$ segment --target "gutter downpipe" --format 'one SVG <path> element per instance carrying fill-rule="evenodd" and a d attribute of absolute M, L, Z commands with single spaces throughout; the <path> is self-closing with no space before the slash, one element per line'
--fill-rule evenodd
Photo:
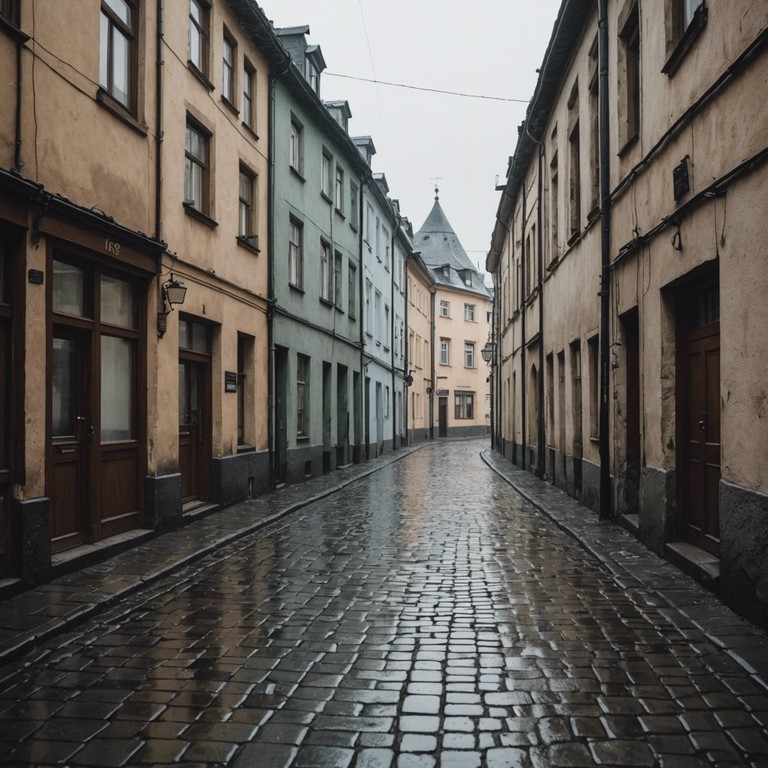
<path fill-rule="evenodd" d="M 15 117 L 14 166 L 15 170 L 21 172 L 21 156 L 22 140 L 21 136 L 22 124 L 22 77 L 23 73 L 22 60 L 22 55 L 24 43 L 22 38 L 18 37 L 16 43 L 16 89 L 15 108 L 16 112 Z"/>
<path fill-rule="evenodd" d="M 365 211 L 364 194 L 366 185 L 370 180 L 370 169 L 366 169 L 360 178 L 358 247 L 359 257 L 360 335 L 360 429 L 359 433 L 360 439 L 359 454 L 361 463 L 364 455 L 367 462 L 369 458 L 369 447 L 367 435 L 369 435 L 369 426 L 367 421 L 365 404 L 366 390 L 365 337 L 365 303 L 366 299 L 364 291 L 365 287 L 365 261 L 364 257 L 365 235 L 365 229 L 366 223 L 364 217 Z"/>
<path fill-rule="evenodd" d="M 395 360 L 395 346 L 394 342 L 395 334 L 395 296 L 394 285 L 395 263 L 395 228 L 398 224 L 396 216 L 392 229 L 390 256 L 390 348 L 392 391 L 392 428 L 393 434 L 392 447 L 394 451 L 398 447 L 397 442 L 398 438 L 397 427 L 397 398 Z"/>
<path fill-rule="evenodd" d="M 436 382 L 435 351 L 435 335 L 436 331 L 435 326 L 436 288 L 434 284 L 434 279 L 431 273 L 429 278 L 433 280 L 433 284 L 430 290 L 430 333 L 431 337 L 430 342 L 430 374 L 431 384 L 429 398 L 430 417 L 429 422 L 429 439 L 434 440 L 434 406 Z"/>
<path fill-rule="evenodd" d="M 520 309 L 521 313 L 521 426 L 522 432 L 521 437 L 522 456 L 521 466 L 525 470 L 527 466 L 527 406 L 526 367 L 527 363 L 526 344 L 526 302 L 527 298 L 524 294 L 527 277 L 526 272 L 526 241 L 524 235 L 525 224 L 527 212 L 527 198 L 525 184 L 522 182 L 522 210 L 521 214 L 522 224 L 521 243 L 521 266 L 520 291 L 522 300 Z M 514 222 L 513 224 L 512 235 L 514 248 Z"/>
<path fill-rule="evenodd" d="M 155 175 L 156 188 L 155 193 L 155 236 L 158 241 L 162 241 L 163 237 L 162 208 L 162 189 L 163 185 L 162 166 L 164 131 L 164 59 L 163 55 L 164 35 L 164 0 L 157 0 L 156 9 L 157 18 L 156 55 L 156 142 Z M 162 258 L 161 256 L 160 273 L 162 270 Z"/>
<path fill-rule="evenodd" d="M 404 279 L 405 285 L 403 285 L 404 299 L 404 332 L 408 331 L 408 316 L 409 312 L 408 307 L 408 287 L 409 283 L 408 276 L 408 264 L 412 257 L 412 254 L 404 253 Z M 409 434 L 409 399 L 410 391 L 406 384 L 404 388 L 403 419 L 405 427 L 404 432 L 404 446 L 410 445 Z M 403 340 L 404 379 L 410 374 L 410 362 L 408 352 L 408 341 L 405 337 Z M 400 219 L 398 219 L 398 226 L 400 223 Z"/>
<path fill-rule="evenodd" d="M 598 0 L 599 63 L 600 166 L 601 220 L 601 260 L 600 297 L 600 400 L 599 423 L 600 489 L 599 520 L 612 520 L 612 510 L 609 445 L 609 343 L 611 214 L 609 125 L 610 113 L 608 93 L 609 77 L 607 0 Z"/>

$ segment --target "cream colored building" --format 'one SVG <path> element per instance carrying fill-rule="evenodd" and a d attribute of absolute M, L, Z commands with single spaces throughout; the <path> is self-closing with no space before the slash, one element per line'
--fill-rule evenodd
<path fill-rule="evenodd" d="M 253 3 L 237 0 L 159 4 L 104 0 L 74 0 L 41 10 L 40 3 L 1 3 L 0 11 L 0 89 L 0 375 L 0 574 L 32 584 L 46 579 L 62 557 L 95 552 L 180 523 L 184 513 L 229 503 L 268 488 L 267 249 L 270 67 L 286 60 L 266 18 Z M 169 305 L 180 282 L 187 289 L 183 304 Z"/>
<path fill-rule="evenodd" d="M 434 362 L 432 423 L 437 425 L 436 437 L 467 437 L 483 435 L 490 431 L 490 399 L 489 370 L 481 355 L 482 348 L 489 339 L 492 304 L 491 294 L 467 255 L 444 213 L 436 190 L 435 202 L 429 215 L 414 237 L 414 246 L 429 269 L 435 284 L 434 309 L 434 337 L 432 353 Z"/>
<path fill-rule="evenodd" d="M 546 478 L 610 518 L 618 518 L 654 550 L 674 560 L 717 590 L 736 609 L 764 625 L 768 613 L 768 422 L 765 417 L 765 373 L 768 356 L 765 247 L 768 240 L 768 111 L 764 93 L 768 75 L 766 4 L 739 4 L 739 12 L 716 3 L 666 0 L 609 0 L 602 41 L 596 3 L 563 2 L 509 169 L 486 266 L 493 273 L 497 294 L 495 418 L 498 425 L 497 449 L 514 462 Z"/>
<path fill-rule="evenodd" d="M 411 382 L 408 388 L 407 428 L 408 442 L 412 443 L 434 438 L 433 403 L 434 357 L 433 353 L 434 331 L 434 311 L 435 283 L 430 271 L 418 253 L 414 253 L 407 261 L 407 367 Z"/>

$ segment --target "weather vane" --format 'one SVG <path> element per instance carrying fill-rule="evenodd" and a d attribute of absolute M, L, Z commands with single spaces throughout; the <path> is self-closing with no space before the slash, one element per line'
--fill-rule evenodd
<path fill-rule="evenodd" d="M 439 199 L 439 188 L 436 182 L 442 179 L 442 177 L 431 177 L 431 181 L 435 182 L 435 200 L 438 201 Z"/>

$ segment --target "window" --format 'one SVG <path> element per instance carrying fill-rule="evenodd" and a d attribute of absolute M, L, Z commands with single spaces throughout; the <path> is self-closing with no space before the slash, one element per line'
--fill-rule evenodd
<path fill-rule="evenodd" d="M 471 270 L 463 270 L 460 274 L 462 280 L 467 287 L 472 287 L 472 274 Z"/>
<path fill-rule="evenodd" d="M 333 158 L 323 149 L 321 160 L 321 193 L 330 200 L 332 192 L 331 185 Z"/>
<path fill-rule="evenodd" d="M 209 7 L 201 0 L 190 0 L 188 39 L 189 45 L 189 61 L 202 75 L 207 75 L 208 41 Z"/>
<path fill-rule="evenodd" d="M 390 346 L 390 310 L 389 306 L 385 305 L 384 310 L 384 326 L 382 335 L 383 343 L 384 347 L 388 349 Z"/>
<path fill-rule="evenodd" d="M 474 393 L 457 393 L 455 395 L 455 411 L 454 416 L 456 420 L 472 420 L 474 417 Z"/>
<path fill-rule="evenodd" d="M 335 206 L 338 211 L 343 214 L 344 212 L 344 172 L 340 165 L 337 163 L 336 167 L 335 184 Z"/>
<path fill-rule="evenodd" d="M 289 284 L 300 289 L 303 285 L 303 228 L 300 222 L 292 218 L 290 222 L 289 241 L 289 252 L 288 256 L 289 268 Z"/>
<path fill-rule="evenodd" d="M 661 71 L 669 76 L 673 75 L 694 41 L 707 23 L 708 12 L 705 0 L 666 0 L 665 21 L 667 61 Z"/>
<path fill-rule="evenodd" d="M 292 169 L 301 174 L 303 165 L 303 126 L 296 120 L 292 118 L 290 129 L 290 155 L 289 162 Z"/>
<path fill-rule="evenodd" d="M 372 336 L 372 326 L 373 322 L 372 311 L 372 304 L 373 286 L 370 280 L 366 279 L 365 290 L 365 331 L 368 336 Z"/>
<path fill-rule="evenodd" d="M 243 76 L 242 123 L 251 130 L 255 130 L 254 115 L 254 102 L 256 78 L 256 71 L 247 59 L 244 61 Z"/>
<path fill-rule="evenodd" d="M 134 96 L 137 64 L 136 49 L 136 25 L 135 2 L 131 0 L 102 0 L 100 20 L 100 85 L 110 96 L 129 110 L 134 111 Z M 15 3 L 5 1 L 2 5 L 3 15 L 11 19 Z"/>
<path fill-rule="evenodd" d="M 253 217 L 253 200 L 254 176 L 245 168 L 241 167 L 239 175 L 239 212 L 238 235 L 243 238 L 249 238 L 254 234 Z"/>
<path fill-rule="evenodd" d="M 573 242 L 574 238 L 580 233 L 581 225 L 581 207 L 580 144 L 579 99 L 578 81 L 573 86 L 568 103 L 569 130 L 568 141 L 568 148 L 569 176 L 568 180 L 569 202 L 568 214 L 569 218 L 569 243 Z"/>
<path fill-rule="evenodd" d="M 309 433 L 309 390 L 310 358 L 300 354 L 297 357 L 296 390 L 297 430 L 297 437 L 306 437 Z"/>
<path fill-rule="evenodd" d="M 464 347 L 464 366 L 467 368 L 475 368 L 475 344 L 472 342 L 465 342 Z"/>
<path fill-rule="evenodd" d="M 333 294 L 336 307 L 341 310 L 342 309 L 343 291 L 342 285 L 343 269 L 342 255 L 337 251 L 334 255 L 334 281 Z"/>
<path fill-rule="evenodd" d="M 372 243 L 372 235 L 371 231 L 372 227 L 373 212 L 373 208 L 370 204 L 366 204 L 364 227 L 364 240 L 368 246 L 369 253 L 371 251 Z"/>
<path fill-rule="evenodd" d="M 349 262 L 348 267 L 348 313 L 350 318 L 356 318 L 356 293 L 357 279 L 356 274 L 357 270 L 355 265 Z"/>
<path fill-rule="evenodd" d="M 209 135 L 195 122 L 188 118 L 186 128 L 185 165 L 185 181 L 184 198 L 185 204 L 198 211 L 208 214 L 209 156 Z"/>
<path fill-rule="evenodd" d="M 450 317 L 450 307 L 449 302 L 445 300 L 440 300 L 440 317 Z"/>
<path fill-rule="evenodd" d="M 599 382 L 599 337 L 595 336 L 588 340 L 589 383 L 590 425 L 590 439 L 596 439 L 599 437 L 599 393 L 600 389 Z"/>
<path fill-rule="evenodd" d="M 559 213 L 558 200 L 559 196 L 558 177 L 558 156 L 557 127 L 552 131 L 551 142 L 551 151 L 552 157 L 550 165 L 550 260 L 555 260 L 559 255 Z M 519 289 L 521 287 L 519 281 L 518 282 Z"/>
<path fill-rule="evenodd" d="M 252 370 L 255 341 L 253 337 L 238 333 L 237 338 L 237 433 L 239 446 L 246 445 L 248 436 L 246 425 L 247 414 L 253 413 L 253 393 L 248 390 L 248 380 L 247 371 Z"/>
<path fill-rule="evenodd" d="M 440 365 L 450 365 L 450 339 L 441 337 L 440 342 Z"/>
<path fill-rule="evenodd" d="M 475 321 L 475 305 L 469 304 L 464 304 L 464 317 L 465 321 Z"/>
<path fill-rule="evenodd" d="M 12 23 L 13 25 L 18 26 L 18 0 L 0 0 L 0 16 L 4 17 Z"/>
<path fill-rule="evenodd" d="M 235 96 L 235 73 L 236 51 L 236 43 L 225 29 L 222 46 L 222 85 L 221 87 L 222 97 L 231 104 L 234 104 Z"/>
<path fill-rule="evenodd" d="M 590 170 L 590 195 L 588 217 L 593 218 L 600 206 L 600 168 L 599 104 L 598 49 L 598 41 L 596 35 L 589 53 L 590 78 L 589 83 L 589 136 L 590 144 L 589 148 L 590 158 L 589 164 Z"/>
<path fill-rule="evenodd" d="M 639 17 L 637 4 L 632 9 L 627 20 L 622 29 L 620 40 L 621 69 L 623 77 L 619 85 L 620 100 L 619 113 L 620 146 L 624 147 L 632 141 L 639 134 L 640 104 L 640 46 Z"/>
<path fill-rule="evenodd" d="M 359 226 L 359 193 L 358 186 L 352 181 L 350 181 L 350 225 L 357 229 Z"/>
<path fill-rule="evenodd" d="M 374 320 L 375 325 L 374 332 L 375 342 L 380 345 L 382 338 L 382 318 L 381 314 L 382 310 L 382 295 L 380 291 L 376 290 L 375 293 Z"/>
<path fill-rule="evenodd" d="M 386 227 L 382 227 L 382 235 L 384 258 L 384 265 L 386 270 L 390 272 L 391 264 L 391 245 L 389 232 Z"/>
<path fill-rule="evenodd" d="M 332 296 L 333 286 L 330 265 L 330 246 L 321 240 L 320 282 L 321 288 L 321 299 L 328 301 L 334 300 Z"/>

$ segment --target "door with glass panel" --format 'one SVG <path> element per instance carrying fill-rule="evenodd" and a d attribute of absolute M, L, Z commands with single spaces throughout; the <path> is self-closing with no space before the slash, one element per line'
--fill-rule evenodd
<path fill-rule="evenodd" d="M 52 465 L 52 539 L 55 552 L 86 542 L 89 526 L 88 461 L 93 435 L 92 414 L 90 410 L 90 390 L 89 365 L 90 332 L 56 325 L 53 333 L 51 363 Z"/>
<path fill-rule="evenodd" d="M 139 388 L 139 363 L 142 340 L 139 318 L 139 289 L 137 283 L 70 260 L 53 259 L 53 324 L 51 348 L 50 399 L 52 538 L 55 552 L 86 542 L 93 542 L 140 527 L 143 506 L 142 483 L 145 461 L 139 432 L 144 410 Z"/>

